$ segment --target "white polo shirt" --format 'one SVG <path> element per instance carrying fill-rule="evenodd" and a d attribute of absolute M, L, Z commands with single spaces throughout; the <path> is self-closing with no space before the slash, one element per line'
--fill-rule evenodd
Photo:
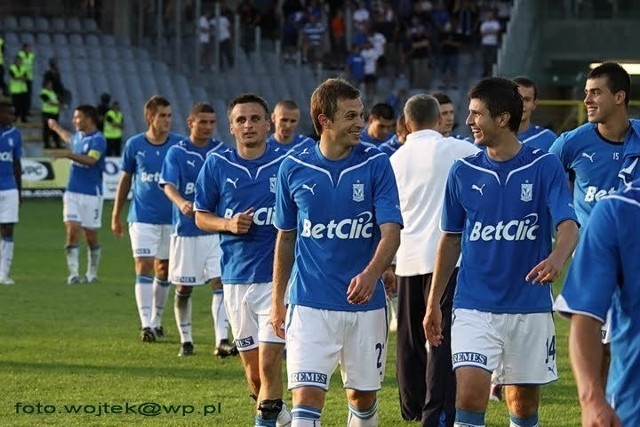
<path fill-rule="evenodd" d="M 441 235 L 440 224 L 446 183 L 450 168 L 456 160 L 475 154 L 480 150 L 469 142 L 449 137 L 445 137 L 435 130 L 421 130 L 409 134 L 405 143 L 390 159 L 397 183 L 404 226 L 401 232 L 401 242 L 396 257 L 396 274 L 404 277 L 433 273 L 437 246 Z"/>

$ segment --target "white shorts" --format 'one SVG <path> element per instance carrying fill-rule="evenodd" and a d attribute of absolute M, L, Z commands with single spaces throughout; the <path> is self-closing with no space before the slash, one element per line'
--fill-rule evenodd
<path fill-rule="evenodd" d="M 170 241 L 172 230 L 172 225 L 156 224 L 152 224 L 137 222 L 131 222 L 129 225 L 129 233 L 131 242 L 133 257 L 138 258 L 148 257 L 163 260 L 169 259 Z"/>
<path fill-rule="evenodd" d="M 501 384 L 522 384 L 541 385 L 557 380 L 555 328 L 552 313 L 509 314 L 498 314 L 465 309 L 455 309 L 453 315 L 451 344 L 453 366 L 454 370 L 460 367 L 476 367 L 494 373 L 495 380 Z"/>
<path fill-rule="evenodd" d="M 12 224 L 18 222 L 19 200 L 19 194 L 17 189 L 12 189 L 10 190 L 4 190 L 0 191 L 0 224 Z"/>
<path fill-rule="evenodd" d="M 288 389 L 308 386 L 319 387 L 328 391 L 330 378 L 336 368 L 340 363 L 342 380 L 345 388 L 363 391 L 376 391 L 380 389 L 384 377 L 387 353 L 388 326 L 386 308 L 368 311 L 349 312 L 317 309 L 304 306 L 289 306 L 286 322 Z"/>
<path fill-rule="evenodd" d="M 280 338 L 274 333 L 270 322 L 272 283 L 239 284 L 223 284 L 224 301 L 229 321 L 235 341 L 236 346 L 239 351 L 247 351 L 257 348 L 260 342 L 284 344 L 284 340 Z"/>
<path fill-rule="evenodd" d="M 169 273 L 169 281 L 175 285 L 192 286 L 197 285 L 201 285 L 213 278 L 220 277 L 220 263 L 221 253 L 219 241 L 219 236 L 216 234 L 201 236 L 187 237 L 178 236 L 174 234 L 170 240 Z"/>
<path fill-rule="evenodd" d="M 102 217 L 103 201 L 102 196 L 94 195 L 90 195 L 66 191 L 63 197 L 63 218 L 64 222 L 79 222 L 83 228 L 94 229 L 98 229 L 101 227 Z"/>

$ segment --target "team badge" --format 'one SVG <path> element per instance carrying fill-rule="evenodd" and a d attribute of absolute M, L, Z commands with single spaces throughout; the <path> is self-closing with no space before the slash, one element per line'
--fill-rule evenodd
<path fill-rule="evenodd" d="M 521 186 L 521 201 L 526 202 L 532 201 L 533 196 L 532 194 L 532 190 L 533 184 L 527 183 L 522 183 Z"/>
<path fill-rule="evenodd" d="M 353 190 L 352 197 L 353 201 L 358 202 L 360 202 L 364 201 L 364 184 L 362 183 L 354 183 L 353 186 Z"/>
<path fill-rule="evenodd" d="M 269 186 L 270 192 L 275 193 L 276 191 L 276 178 L 275 176 L 269 178 Z"/>

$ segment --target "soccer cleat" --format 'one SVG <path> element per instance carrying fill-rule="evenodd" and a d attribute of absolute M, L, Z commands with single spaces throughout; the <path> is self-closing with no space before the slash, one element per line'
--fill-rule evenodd
<path fill-rule="evenodd" d="M 186 343 L 182 343 L 178 355 L 180 357 L 192 356 L 194 353 L 194 347 L 192 343 L 190 342 L 184 342 Z"/>
<path fill-rule="evenodd" d="M 166 338 L 164 332 L 163 327 L 161 326 L 157 327 L 156 326 L 153 330 L 153 334 L 155 335 L 155 339 L 159 341 L 161 341 L 165 339 Z"/>
<path fill-rule="evenodd" d="M 140 337 L 143 342 L 154 342 L 156 338 L 156 337 L 151 327 L 146 327 L 141 330 Z"/>
<path fill-rule="evenodd" d="M 495 401 L 501 401 L 502 399 L 502 386 L 497 384 L 492 386 L 490 396 L 490 400 Z"/>
<path fill-rule="evenodd" d="M 238 351 L 236 346 L 230 343 L 227 339 L 223 339 L 220 343 L 216 348 L 214 352 L 214 355 L 221 358 L 225 358 L 229 356 L 234 356 L 238 355 Z"/>
<path fill-rule="evenodd" d="M 96 276 L 87 275 L 86 277 L 85 275 L 84 281 L 85 283 L 92 284 L 98 283 L 98 277 Z"/>
<path fill-rule="evenodd" d="M 70 275 L 67 280 L 67 284 L 70 285 L 76 285 L 81 283 L 79 276 L 75 275 Z"/>
<path fill-rule="evenodd" d="M 4 277 L 0 278 L 0 285 L 14 285 L 15 283 L 16 282 L 12 279 L 8 277 Z"/>

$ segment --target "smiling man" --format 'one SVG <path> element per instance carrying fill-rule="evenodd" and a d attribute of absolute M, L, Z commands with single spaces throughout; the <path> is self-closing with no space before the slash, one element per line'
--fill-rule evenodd
<path fill-rule="evenodd" d="M 458 161 L 451 167 L 446 186 L 441 222 L 442 235 L 438 244 L 433 280 L 428 299 L 424 327 L 431 345 L 440 346 L 443 340 L 441 300 L 453 271 L 461 255 L 453 312 L 451 350 L 457 385 L 455 426 L 483 427 L 492 371 L 506 384 L 506 399 L 512 427 L 537 427 L 540 385 L 557 380 L 555 330 L 552 315 L 550 283 L 558 277 L 577 242 L 577 226 L 568 186 L 560 163 L 554 155 L 521 144 L 516 137 L 522 113 L 522 99 L 514 82 L 500 78 L 488 78 L 479 82 L 469 93 L 469 115 L 465 123 L 470 126 L 476 145 L 487 147 L 484 151 Z M 551 235 L 556 231 L 556 248 L 552 250 Z"/>

